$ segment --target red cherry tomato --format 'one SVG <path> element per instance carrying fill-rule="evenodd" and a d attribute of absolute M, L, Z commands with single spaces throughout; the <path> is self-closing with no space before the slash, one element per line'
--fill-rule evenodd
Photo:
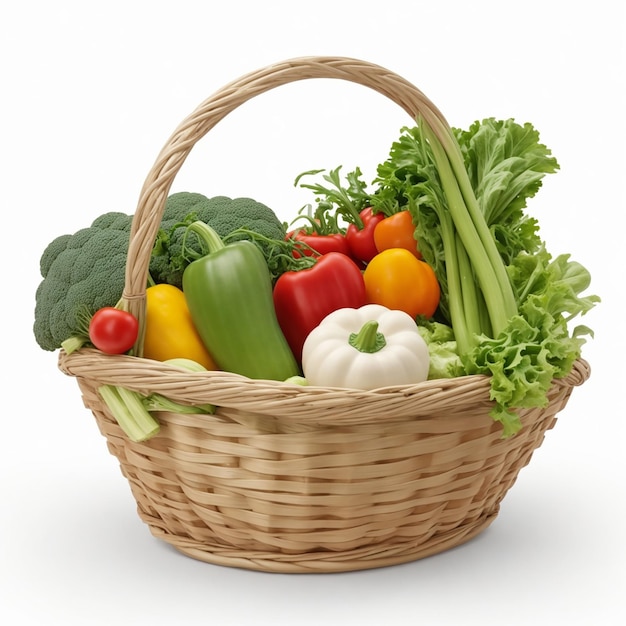
<path fill-rule="evenodd" d="M 138 320 L 131 313 L 112 307 L 105 307 L 100 309 L 92 316 L 89 326 L 89 337 L 95 347 L 108 354 L 122 354 L 126 352 L 133 346 L 137 339 L 139 330 Z"/>

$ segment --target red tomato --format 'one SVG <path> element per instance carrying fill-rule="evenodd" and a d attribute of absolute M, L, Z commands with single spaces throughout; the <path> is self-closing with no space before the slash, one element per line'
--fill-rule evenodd
<path fill-rule="evenodd" d="M 137 339 L 139 330 L 138 320 L 131 313 L 112 307 L 105 307 L 100 309 L 92 316 L 89 326 L 89 337 L 95 347 L 108 354 L 122 354 L 126 352 L 133 346 Z"/>

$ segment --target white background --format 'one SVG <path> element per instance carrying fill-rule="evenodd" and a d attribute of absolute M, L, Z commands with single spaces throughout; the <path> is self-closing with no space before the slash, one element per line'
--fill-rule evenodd
<path fill-rule="evenodd" d="M 361 624 L 610 625 L 624 623 L 624 405 L 623 401 L 624 309 L 624 109 L 624 4 L 608 0 L 510 3 L 491 1 L 251 1 L 208 2 L 24 0 L 3 4 L 0 13 L 0 140 L 4 277 L 0 524 L 0 622 L 11 625 L 170 624 Z M 302 55 L 349 55 L 386 66 L 420 87 L 443 111 L 452 125 L 462 127 L 488 115 L 532 122 L 561 164 L 561 172 L 550 177 L 530 206 L 553 253 L 569 252 L 591 270 L 602 304 L 584 320 L 597 331 L 583 353 L 592 366 L 592 378 L 580 388 L 503 503 L 499 518 L 473 542 L 426 560 L 382 570 L 336 575 L 273 575 L 214 566 L 189 559 L 154 539 L 136 515 L 134 501 L 90 414 L 82 406 L 76 383 L 56 369 L 56 355 L 38 349 L 31 331 L 40 252 L 52 237 L 77 230 L 108 209 L 133 213 L 139 189 L 162 145 L 183 117 L 226 82 L 271 63 Z M 310 168 L 360 165 L 369 175 L 408 119 L 397 106 L 365 88 L 331 81 L 311 81 L 275 90 L 240 107 L 197 146 L 175 182 L 175 188 L 213 195 L 252 195 L 289 220 L 304 202 L 292 185 L 295 175 Z"/>

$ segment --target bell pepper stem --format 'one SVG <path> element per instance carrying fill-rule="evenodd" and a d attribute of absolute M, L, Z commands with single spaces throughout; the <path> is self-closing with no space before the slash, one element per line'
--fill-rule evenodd
<path fill-rule="evenodd" d="M 349 344 L 360 352 L 369 353 L 374 353 L 379 351 L 386 345 L 386 341 L 384 335 L 378 331 L 379 323 L 373 319 L 364 324 L 358 333 L 351 333 L 349 337 Z"/>
<path fill-rule="evenodd" d="M 203 244 L 207 247 L 209 254 L 225 247 L 225 244 L 217 232 L 207 224 L 199 220 L 191 223 L 187 228 L 185 235 L 189 232 L 195 233 Z"/>

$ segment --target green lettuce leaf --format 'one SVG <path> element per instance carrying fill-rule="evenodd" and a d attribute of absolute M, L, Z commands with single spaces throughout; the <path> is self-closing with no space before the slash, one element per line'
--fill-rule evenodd
<path fill-rule="evenodd" d="M 522 251 L 533 252 L 541 246 L 538 221 L 524 213 L 528 199 L 532 198 L 541 187 L 543 177 L 558 170 L 559 166 L 551 152 L 539 139 L 539 134 L 530 123 L 520 125 L 511 119 L 503 120 L 488 118 L 472 124 L 468 130 L 454 130 L 462 152 L 470 180 L 483 214 L 492 232 L 504 261 L 507 265 Z"/>
<path fill-rule="evenodd" d="M 418 320 L 418 331 L 427 344 L 430 358 L 428 379 L 451 378 L 465 375 L 465 370 L 458 351 L 453 329 L 448 325 L 430 320 Z"/>
<path fill-rule="evenodd" d="M 519 430 L 521 423 L 517 410 L 525 408 L 544 407 L 547 403 L 547 394 L 554 378 L 566 376 L 580 355 L 587 336 L 594 333 L 584 325 L 570 330 L 568 324 L 575 316 L 587 313 L 600 299 L 594 295 L 582 295 L 591 282 L 589 272 L 580 264 L 569 260 L 569 255 L 560 255 L 554 260 L 543 247 L 536 255 L 521 253 L 508 269 L 519 303 L 519 314 L 513 317 L 504 331 L 497 338 L 483 337 L 471 353 L 462 356 L 467 374 L 483 374 L 491 376 L 490 395 L 496 404 L 490 415 L 503 424 L 503 436 L 510 436 Z"/>

